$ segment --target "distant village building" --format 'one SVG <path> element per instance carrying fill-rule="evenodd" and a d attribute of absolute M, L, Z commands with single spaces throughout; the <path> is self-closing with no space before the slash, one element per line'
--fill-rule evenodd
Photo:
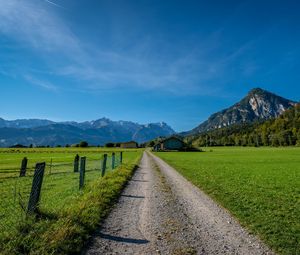
<path fill-rule="evenodd" d="M 128 142 L 120 143 L 120 147 L 123 148 L 138 148 L 138 143 L 134 141 L 130 141 Z"/>
<path fill-rule="evenodd" d="M 161 150 L 161 143 L 158 143 L 154 145 L 153 148 L 154 151 L 158 151 Z"/>
<path fill-rule="evenodd" d="M 154 145 L 153 149 L 156 151 L 163 150 L 179 150 L 183 149 L 185 144 L 180 138 L 173 136 L 170 137 L 165 139 Z"/>

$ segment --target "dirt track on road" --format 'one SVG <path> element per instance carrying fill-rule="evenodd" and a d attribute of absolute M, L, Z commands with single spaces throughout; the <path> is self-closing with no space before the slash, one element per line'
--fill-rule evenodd
<path fill-rule="evenodd" d="M 118 254 L 122 255 L 129 254 L 172 254 L 176 255 L 191 254 L 243 254 L 248 255 L 273 254 L 262 242 L 242 228 L 236 220 L 232 218 L 226 210 L 219 206 L 200 190 L 185 179 L 175 170 L 159 158 L 148 152 L 144 152 L 140 165 L 132 179 L 124 190 L 118 202 L 93 238 L 90 244 L 82 254 L 90 255 L 95 254 Z"/>

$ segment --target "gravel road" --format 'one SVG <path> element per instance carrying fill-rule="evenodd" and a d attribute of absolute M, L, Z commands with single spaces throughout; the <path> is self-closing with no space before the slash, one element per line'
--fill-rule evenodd
<path fill-rule="evenodd" d="M 240 225 L 225 209 L 219 206 L 200 190 L 185 179 L 175 170 L 162 160 L 149 152 L 144 152 L 140 165 L 132 179 L 124 190 L 118 202 L 93 238 L 90 244 L 82 253 L 87 255 L 98 254 L 139 254 L 172 254 L 176 255 L 191 254 L 243 254 L 248 255 L 275 254 L 255 237 L 249 234 Z"/>

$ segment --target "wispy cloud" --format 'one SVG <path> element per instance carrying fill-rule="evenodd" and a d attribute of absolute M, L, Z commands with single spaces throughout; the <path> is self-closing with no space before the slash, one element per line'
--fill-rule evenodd
<path fill-rule="evenodd" d="M 122 88 L 126 87 L 147 90 L 160 90 L 178 94 L 196 93 L 206 95 L 215 93 L 215 88 L 211 86 L 211 81 L 216 78 L 216 74 L 221 75 L 226 71 L 226 66 L 232 62 L 247 49 L 247 45 L 243 46 L 232 53 L 217 59 L 211 58 L 210 53 L 214 51 L 220 31 L 215 32 L 204 41 L 202 45 L 195 45 L 194 49 L 190 48 L 185 51 L 178 52 L 169 57 L 163 57 L 155 52 L 157 48 L 163 49 L 168 53 L 168 45 L 163 41 L 157 41 L 153 38 L 143 38 L 129 49 L 125 51 L 101 48 L 101 46 L 87 46 L 82 39 L 77 36 L 57 13 L 47 7 L 47 3 L 55 6 L 64 8 L 55 2 L 48 0 L 41 1 L 33 0 L 0 0 L 0 33 L 7 35 L 22 43 L 28 48 L 35 50 L 46 63 L 53 75 L 69 79 L 81 89 L 92 90 Z M 57 90 L 56 86 L 35 79 L 29 68 L 26 74 L 22 73 L 27 81 L 53 91 Z M 55 57 L 60 59 L 59 64 L 54 61 Z M 156 43 L 156 49 L 151 47 Z"/>
<path fill-rule="evenodd" d="M 0 0 L 1 9 L 0 10 L 0 29 L 1 33 L 14 37 L 15 39 L 27 44 L 28 47 L 33 47 L 42 51 L 58 51 L 67 53 L 71 51 L 80 51 L 79 41 L 72 33 L 70 29 L 53 13 L 52 13 L 39 1 L 31 0 L 33 1 L 12 0 L 8 1 L 4 0 Z"/>
<path fill-rule="evenodd" d="M 30 75 L 24 75 L 24 79 L 34 85 L 46 90 L 54 92 L 58 92 L 58 87 L 51 83 L 50 82 L 38 79 L 37 78 Z"/>
<path fill-rule="evenodd" d="M 50 4 L 59 8 L 66 9 L 66 8 L 54 2 L 47 0 L 44 1 Z"/>

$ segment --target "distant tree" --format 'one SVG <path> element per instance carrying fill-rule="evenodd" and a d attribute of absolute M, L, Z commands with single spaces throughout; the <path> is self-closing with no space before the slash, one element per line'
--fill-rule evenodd
<path fill-rule="evenodd" d="M 57 148 L 63 147 L 60 145 L 56 145 Z"/>
<path fill-rule="evenodd" d="M 151 141 L 149 144 L 150 147 L 153 147 L 155 145 L 155 141 Z"/>
<path fill-rule="evenodd" d="M 110 143 L 106 143 L 105 146 L 106 147 L 114 147 L 114 143 L 108 142 Z"/>
<path fill-rule="evenodd" d="M 88 147 L 88 142 L 84 141 L 82 141 L 79 143 L 79 147 L 86 148 L 84 147 Z"/>
<path fill-rule="evenodd" d="M 297 146 L 300 146 L 300 128 L 297 134 L 297 138 L 296 143 Z"/>
<path fill-rule="evenodd" d="M 68 144 L 65 145 L 66 149 L 67 148 L 71 146 Z"/>
<path fill-rule="evenodd" d="M 31 144 L 30 143 L 29 148 L 33 148 L 33 144 Z"/>
<path fill-rule="evenodd" d="M 17 144 L 10 147 L 13 148 L 26 148 L 28 147 L 21 144 Z"/>
<path fill-rule="evenodd" d="M 241 146 L 241 140 L 240 136 L 237 135 L 234 139 L 234 142 L 236 146 Z"/>

